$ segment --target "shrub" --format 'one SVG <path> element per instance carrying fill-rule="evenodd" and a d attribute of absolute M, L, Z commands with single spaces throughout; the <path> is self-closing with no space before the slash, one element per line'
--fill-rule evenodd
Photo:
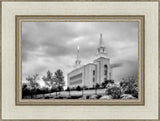
<path fill-rule="evenodd" d="M 125 94 L 130 94 L 135 97 L 138 98 L 138 82 L 134 76 L 130 76 L 128 77 L 122 80 L 124 81 L 120 82 L 120 85 L 122 89 L 122 92 Z"/>
<path fill-rule="evenodd" d="M 76 89 L 77 91 L 81 91 L 83 89 L 79 86 L 77 86 Z"/>
<path fill-rule="evenodd" d="M 105 87 L 109 84 L 114 84 L 114 80 L 105 80 L 105 81 L 101 83 L 101 87 L 103 88 L 107 88 Z"/>
<path fill-rule="evenodd" d="M 66 90 L 66 91 L 70 91 L 71 90 L 68 86 Z"/>
<path fill-rule="evenodd" d="M 136 97 L 137 99 L 138 97 L 138 87 L 134 88 L 134 90 L 132 92 L 132 96 Z"/>
<path fill-rule="evenodd" d="M 45 99 L 49 99 L 51 97 L 47 96 L 46 95 Z"/>
<path fill-rule="evenodd" d="M 96 83 L 96 84 L 95 88 L 98 89 L 100 88 L 100 84 Z"/>
<path fill-rule="evenodd" d="M 26 95 L 27 96 L 31 95 L 31 90 L 32 89 L 28 88 L 27 84 L 23 84 L 22 87 L 22 97 L 23 99 Z"/>
<path fill-rule="evenodd" d="M 121 95 L 121 88 L 116 86 L 116 85 L 112 86 L 111 86 L 106 89 L 106 93 L 107 95 L 111 95 L 113 98 L 114 99 L 119 99 Z"/>

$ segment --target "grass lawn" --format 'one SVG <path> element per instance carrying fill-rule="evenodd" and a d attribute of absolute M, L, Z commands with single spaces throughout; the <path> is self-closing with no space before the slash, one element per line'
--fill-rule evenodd
<path fill-rule="evenodd" d="M 52 92 L 54 93 L 42 94 L 36 95 L 33 97 L 40 99 L 45 98 L 43 97 L 48 97 L 52 99 L 52 98 L 56 98 L 56 92 Z M 82 96 L 82 90 L 80 91 L 70 91 L 70 96 L 73 97 L 77 97 L 77 98 Z M 95 89 L 93 90 L 83 90 L 83 95 L 95 95 L 96 93 Z M 60 91 L 62 92 L 57 92 L 57 96 L 65 97 L 69 97 L 69 91 Z M 104 95 L 105 93 L 105 89 L 97 89 L 97 95 Z"/>

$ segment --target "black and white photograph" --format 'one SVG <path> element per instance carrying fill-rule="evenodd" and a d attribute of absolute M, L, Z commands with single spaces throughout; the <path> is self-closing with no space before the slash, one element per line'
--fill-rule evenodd
<path fill-rule="evenodd" d="M 128 22 L 22 22 L 22 99 L 51 99 L 73 99 L 86 100 L 92 99 L 99 100 L 122 99 L 138 99 L 138 94 L 139 90 L 138 83 L 138 68 L 138 22 L 130 21 Z"/>

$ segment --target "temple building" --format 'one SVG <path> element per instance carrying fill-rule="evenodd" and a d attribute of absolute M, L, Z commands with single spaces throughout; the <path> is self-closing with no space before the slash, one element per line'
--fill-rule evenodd
<path fill-rule="evenodd" d="M 79 45 L 77 48 L 77 55 L 75 63 L 75 66 L 73 70 L 69 73 L 68 72 L 67 79 L 67 87 L 73 88 L 74 87 L 81 86 L 81 87 L 85 86 L 89 88 L 95 87 L 96 83 L 100 84 L 106 80 L 108 80 L 112 79 L 112 70 L 110 64 L 110 60 L 107 56 L 106 49 L 103 43 L 102 34 L 100 34 L 99 45 L 97 49 L 97 56 L 95 60 L 94 59 L 92 63 L 89 63 L 85 65 L 81 65 L 81 61 L 79 57 Z"/>

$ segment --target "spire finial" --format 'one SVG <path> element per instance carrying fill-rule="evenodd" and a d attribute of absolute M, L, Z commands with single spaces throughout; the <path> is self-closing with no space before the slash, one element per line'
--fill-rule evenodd
<path fill-rule="evenodd" d="M 78 44 L 77 49 L 77 60 L 79 60 L 79 50 L 80 48 Z"/>
<path fill-rule="evenodd" d="M 79 66 L 81 62 L 79 58 L 79 55 L 80 47 L 81 46 L 77 45 L 77 51 L 76 56 L 75 67 L 79 67 Z"/>
<path fill-rule="evenodd" d="M 102 33 L 100 33 L 99 46 L 97 49 L 97 50 L 98 55 L 102 56 L 100 55 L 105 55 L 106 54 L 105 49 L 105 47 L 103 43 Z"/>
<path fill-rule="evenodd" d="M 102 38 L 102 33 L 100 33 L 100 38 Z"/>
<path fill-rule="evenodd" d="M 102 37 L 102 33 L 100 33 L 100 37 L 99 46 L 102 47 L 103 46 L 103 42 L 101 41 L 103 41 Z"/>

